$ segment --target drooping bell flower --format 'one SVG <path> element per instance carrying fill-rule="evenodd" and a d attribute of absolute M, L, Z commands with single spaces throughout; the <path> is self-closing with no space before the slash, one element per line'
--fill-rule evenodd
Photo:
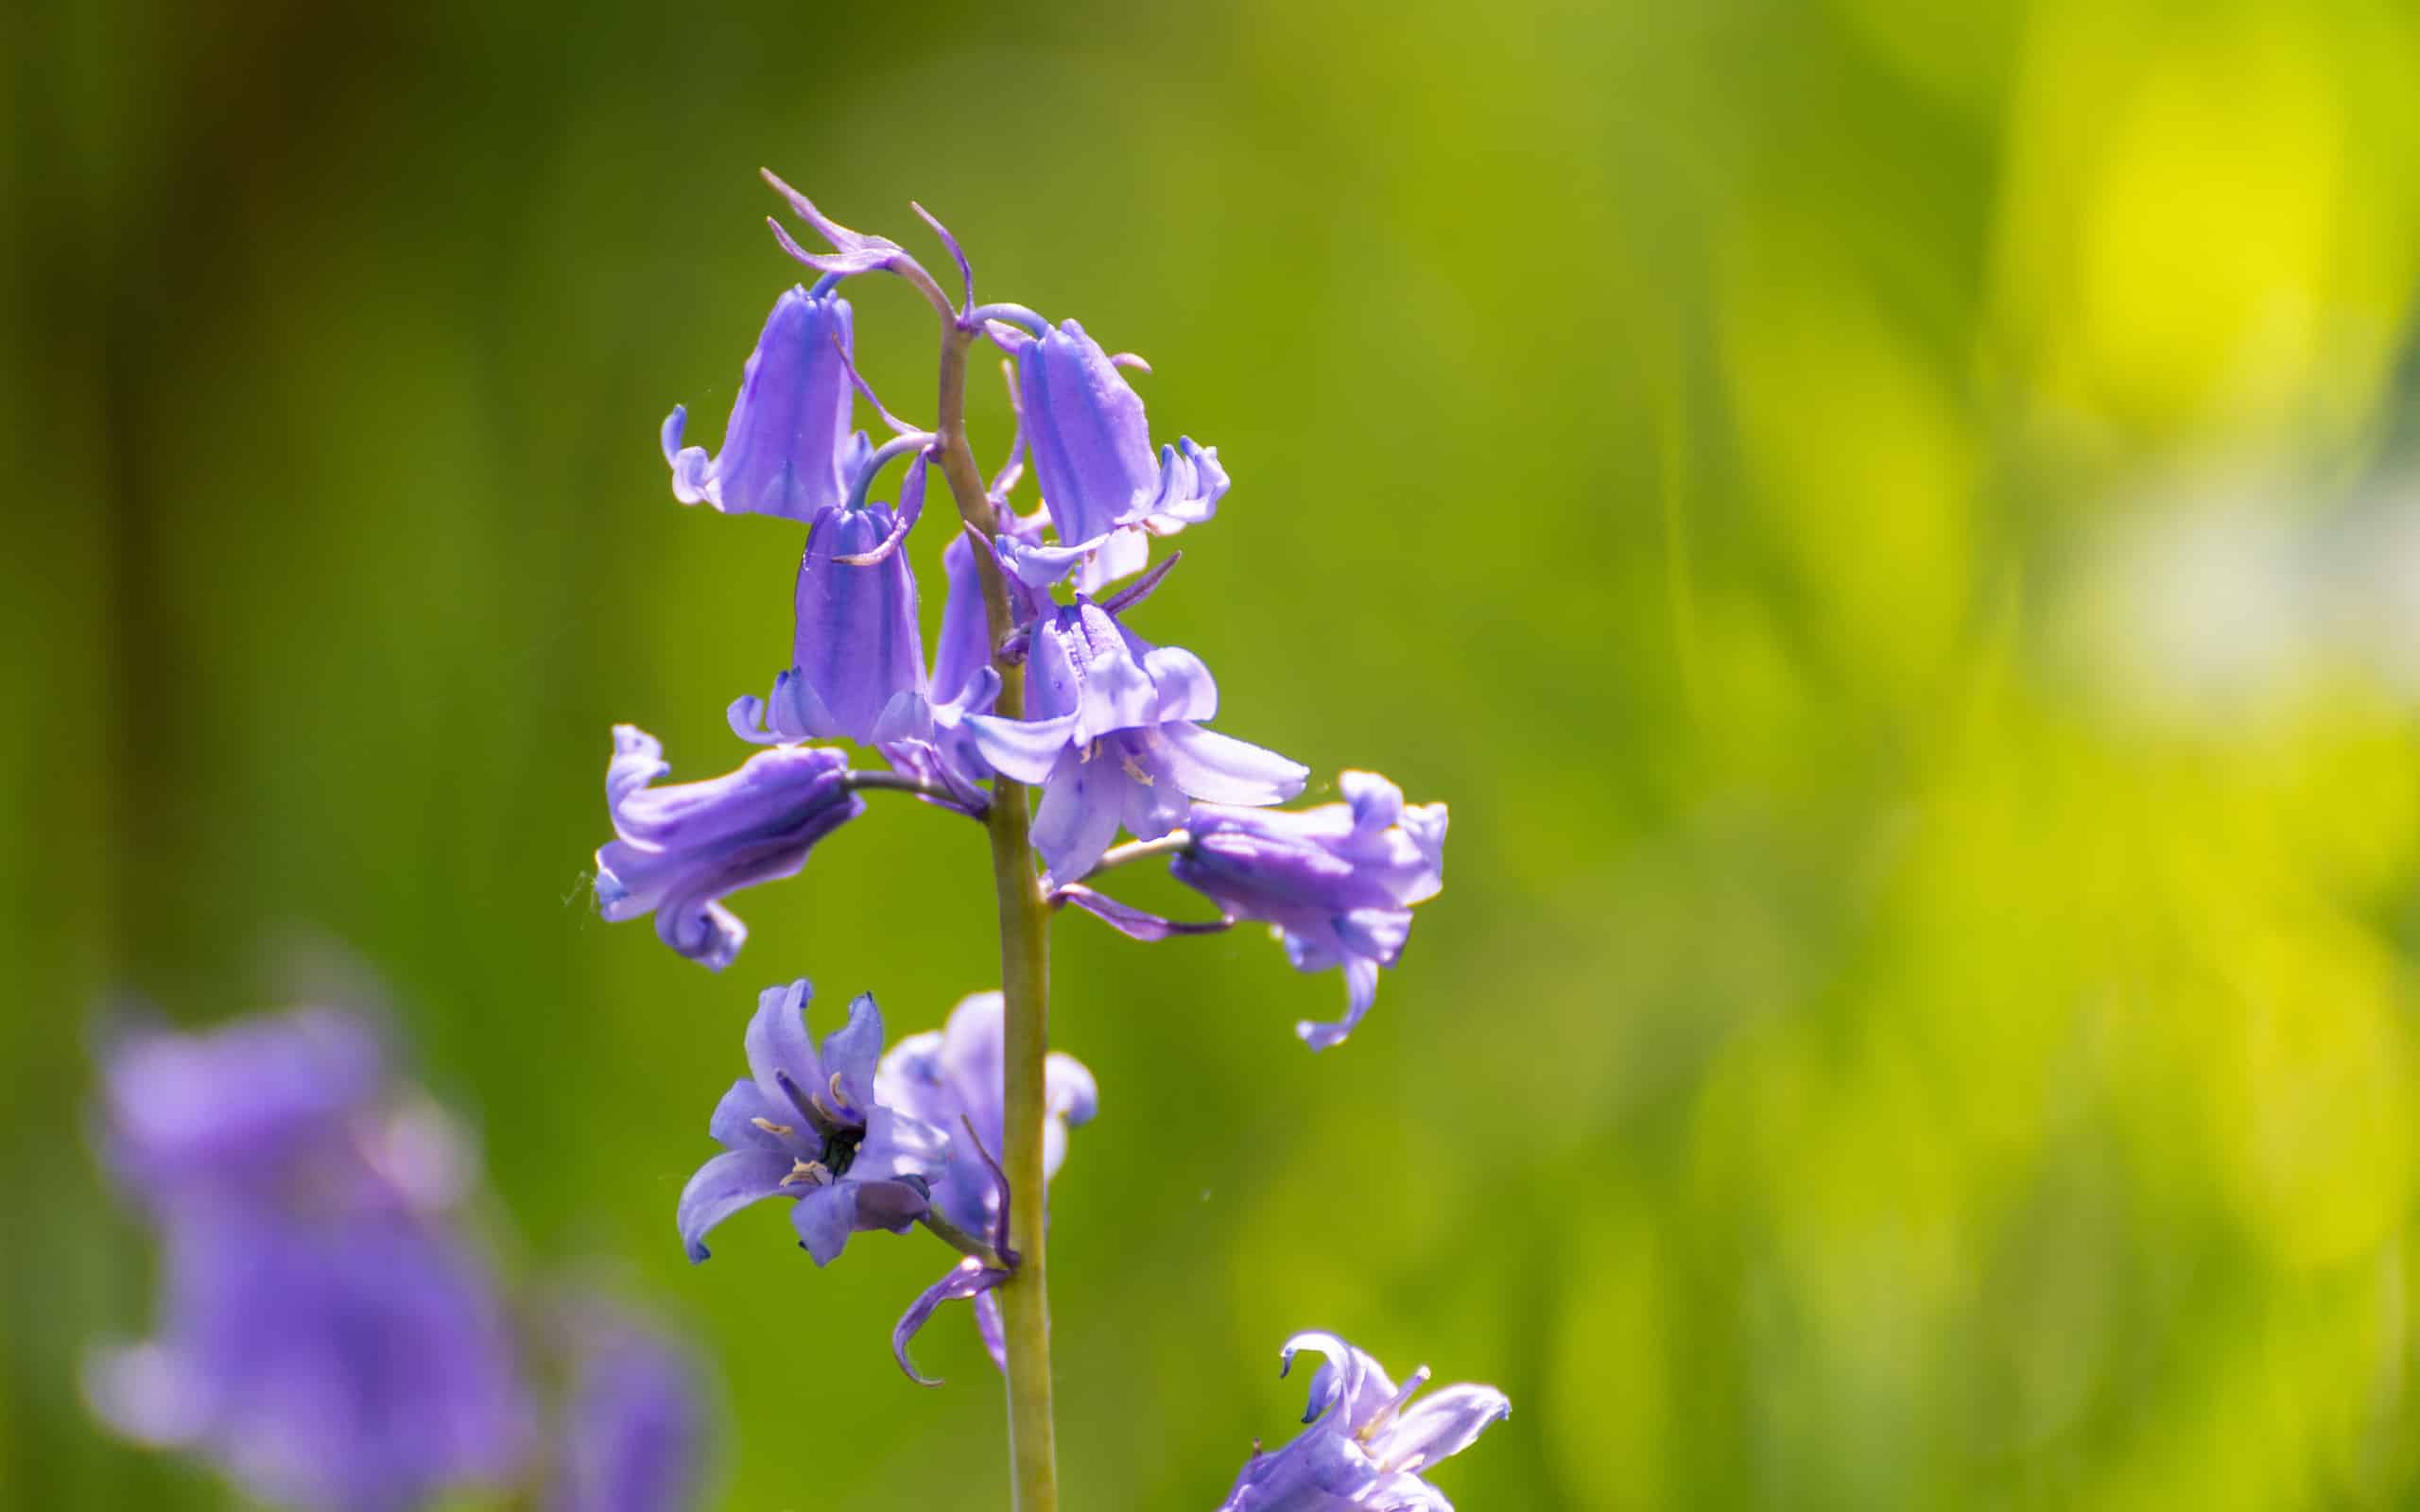
<path fill-rule="evenodd" d="M 933 1208 L 962 1229 L 978 1235 L 990 1232 L 1001 1211 L 999 1187 L 981 1153 L 958 1135 L 968 1128 L 984 1151 L 998 1152 L 1004 1133 L 1005 1000 L 998 990 L 970 994 L 955 1005 L 942 1029 L 903 1037 L 881 1060 L 874 1087 L 879 1101 L 953 1134 L 948 1163 L 933 1180 Z M 1065 1156 L 1068 1129 L 1090 1122 L 1098 1109 L 1098 1091 L 1090 1071 L 1071 1055 L 1054 1051 L 1045 1060 L 1045 1180 L 1053 1177 Z"/>
<path fill-rule="evenodd" d="M 1510 1415 L 1509 1399 L 1492 1387 L 1466 1383 L 1443 1387 L 1414 1406 L 1410 1400 L 1426 1383 L 1430 1372 L 1423 1366 L 1398 1388 L 1374 1358 L 1332 1334 L 1311 1332 L 1289 1338 L 1281 1355 L 1281 1377 L 1303 1349 L 1326 1356 L 1312 1380 L 1303 1433 L 1279 1450 L 1252 1454 L 1218 1512 L 1451 1512 L 1451 1504 L 1421 1473 L 1471 1445 L 1485 1428 Z"/>
<path fill-rule="evenodd" d="M 533 1422 L 497 1288 L 479 1258 L 461 1243 L 450 1210 L 466 1184 L 461 1143 L 435 1111 L 389 1085 L 374 1036 L 357 1018 L 317 1009 L 188 1036 L 154 1029 L 124 1034 L 105 1050 L 102 1144 L 112 1177 L 156 1225 L 164 1251 L 160 1331 L 146 1343 L 95 1349 L 84 1362 L 83 1391 L 98 1417 L 136 1442 L 199 1452 L 262 1502 L 321 1512 L 402 1512 L 454 1488 L 502 1487 L 522 1461 Z"/>
<path fill-rule="evenodd" d="M 886 1053 L 876 1074 L 876 1097 L 883 1103 L 952 1133 L 949 1160 L 932 1184 L 931 1201 L 935 1211 L 963 1231 L 1006 1245 L 1003 1179 L 989 1156 L 1001 1148 L 1004 1132 L 1005 1004 L 1000 991 L 971 993 L 954 1007 L 942 1029 L 906 1037 Z M 1045 1063 L 1044 1173 L 1046 1183 L 1054 1177 L 1065 1155 L 1068 1128 L 1088 1123 L 1098 1110 L 1098 1091 L 1090 1071 L 1073 1057 L 1054 1050 Z M 960 1263 L 920 1300 L 894 1334 L 894 1349 L 903 1368 L 914 1381 L 925 1382 L 907 1358 L 907 1346 L 940 1301 L 973 1297 L 980 1333 L 996 1365 L 1005 1371 L 1004 1342 L 993 1287 L 1000 1277 L 977 1264 Z"/>
<path fill-rule="evenodd" d="M 1059 543 L 1045 547 L 1004 538 L 1002 557 L 1018 576 L 1037 587 L 1053 582 L 1109 545 L 1115 532 L 1168 534 L 1211 518 L 1229 483 L 1213 449 L 1184 438 L 1154 455 L 1143 404 L 1110 355 L 1073 319 L 1034 333 L 1002 322 L 988 328 L 1015 360 L 1019 422 Z M 1131 541 L 1115 549 L 1115 561 L 1125 571 L 1140 570 L 1141 557 Z M 1095 585 L 1109 578 L 1097 570 Z"/>
<path fill-rule="evenodd" d="M 1091 870 L 1122 824 L 1140 839 L 1164 835 L 1184 822 L 1191 799 L 1248 806 L 1278 803 L 1301 792 L 1308 769 L 1270 750 L 1206 730 L 1200 723 L 1217 713 L 1216 684 L 1199 658 L 1180 648 L 1150 645 L 1098 603 L 1080 596 L 1034 622 L 1028 645 L 1027 718 L 974 715 L 965 720 L 983 757 L 1001 774 L 1044 789 L 1031 833 L 1056 881 L 1072 882 Z"/>
<path fill-rule="evenodd" d="M 596 851 L 596 897 L 604 919 L 615 922 L 653 912 L 660 937 L 676 952 L 717 971 L 731 963 L 746 937 L 746 927 L 718 902 L 740 888 L 798 874 L 815 844 L 864 810 L 863 800 L 849 789 L 847 758 L 830 747 L 782 747 L 759 752 L 732 773 L 709 781 L 658 787 L 649 784 L 670 771 L 653 736 L 628 725 L 614 727 L 615 751 L 606 779 L 609 806 L 617 838 Z"/>
<path fill-rule="evenodd" d="M 557 1421 L 547 1512 L 683 1512 L 700 1504 L 710 1428 L 700 1372 L 687 1351 L 662 1332 L 608 1302 L 583 1294 L 560 1312 L 556 1323 L 567 1383 Z"/>
<path fill-rule="evenodd" d="M 683 444 L 686 407 L 676 406 L 664 423 L 661 445 L 671 470 L 674 495 L 683 504 L 707 503 L 720 512 L 773 515 L 804 523 L 847 496 L 849 476 L 868 448 L 864 438 L 850 429 L 854 394 L 846 353 L 853 348 L 853 315 L 848 302 L 820 283 L 815 292 L 796 285 L 780 296 L 745 367 L 719 454 Z"/>
<path fill-rule="evenodd" d="M 852 1001 L 847 1023 L 815 1045 L 804 1012 L 813 988 L 802 980 L 764 990 L 744 1039 L 752 1077 L 735 1082 L 712 1114 L 708 1130 L 725 1148 L 697 1171 L 678 1200 L 678 1230 L 693 1263 L 709 1258 L 703 1236 L 726 1217 L 753 1202 L 778 1197 L 791 1199 L 793 1228 L 819 1267 L 838 1256 L 853 1231 L 905 1231 L 927 1210 L 929 1185 L 945 1167 L 950 1143 L 946 1132 L 885 1105 L 876 1093 L 875 1075 L 885 1036 L 881 1015 L 871 994 Z"/>
<path fill-rule="evenodd" d="M 816 513 L 797 579 L 793 665 L 778 676 L 769 700 L 741 697 L 728 711 L 733 730 L 755 744 L 847 737 L 863 745 L 916 736 L 929 726 L 916 581 L 906 552 L 895 549 L 896 540 L 922 507 L 926 467 L 921 453 L 908 469 L 898 512 L 881 504 L 832 506 Z"/>
<path fill-rule="evenodd" d="M 1281 936 L 1294 969 L 1308 972 L 1341 967 L 1348 990 L 1348 1012 L 1340 1022 L 1298 1022 L 1297 1034 L 1315 1050 L 1342 1042 L 1374 1002 L 1378 970 L 1397 963 L 1410 926 L 1412 906 L 1439 893 L 1448 815 L 1444 804 L 1406 805 L 1397 786 L 1373 772 L 1345 771 L 1339 780 L 1345 801 L 1300 811 L 1274 811 L 1197 804 L 1186 824 L 1191 843 L 1171 860 L 1171 875 L 1208 896 L 1230 917 L 1266 921 Z"/>

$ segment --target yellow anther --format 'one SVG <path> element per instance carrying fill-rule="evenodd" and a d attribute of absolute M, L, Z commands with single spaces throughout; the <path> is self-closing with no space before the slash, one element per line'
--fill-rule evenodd
<path fill-rule="evenodd" d="M 841 1073 L 834 1072 L 829 1075 L 828 1086 L 835 1107 L 845 1108 L 852 1106 L 841 1085 Z"/>
<path fill-rule="evenodd" d="M 782 1179 L 781 1185 L 806 1184 L 820 1187 L 832 1181 L 831 1172 L 818 1160 L 795 1160 L 792 1171 Z"/>
<path fill-rule="evenodd" d="M 1131 755 L 1121 751 L 1119 760 L 1121 765 L 1127 774 L 1146 786 L 1153 786 L 1153 780 L 1150 774 L 1140 766 Z"/>
<path fill-rule="evenodd" d="M 1089 763 L 1098 753 L 1099 746 L 1099 740 L 1096 739 L 1087 743 L 1080 757 L 1080 765 Z"/>
<path fill-rule="evenodd" d="M 752 1125 L 762 1130 L 779 1137 L 789 1137 L 796 1131 L 792 1126 L 776 1123 L 760 1116 L 751 1119 Z"/>

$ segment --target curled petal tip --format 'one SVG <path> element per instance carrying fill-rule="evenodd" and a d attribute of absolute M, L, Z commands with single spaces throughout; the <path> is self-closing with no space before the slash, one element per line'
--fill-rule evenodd
<path fill-rule="evenodd" d="M 1115 366 L 1141 371 L 1150 375 L 1153 370 L 1148 361 L 1138 353 L 1129 352 L 1113 354 L 1109 360 Z"/>
<path fill-rule="evenodd" d="M 974 304 L 974 283 L 971 266 L 959 241 L 947 228 L 919 203 L 911 200 L 911 209 L 944 245 L 961 274 L 964 307 L 971 309 Z"/>

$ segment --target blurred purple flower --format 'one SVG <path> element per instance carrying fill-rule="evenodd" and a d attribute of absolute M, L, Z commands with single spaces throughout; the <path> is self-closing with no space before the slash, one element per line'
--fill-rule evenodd
<path fill-rule="evenodd" d="M 617 837 L 596 851 L 596 896 L 604 918 L 614 922 L 654 912 L 659 935 L 676 952 L 717 971 L 731 963 L 746 937 L 746 927 L 717 901 L 740 888 L 798 874 L 815 844 L 864 810 L 863 800 L 847 787 L 847 758 L 835 749 L 784 747 L 759 752 L 729 775 L 708 781 L 656 788 L 648 784 L 670 770 L 654 738 L 630 725 L 614 727 L 615 748 L 607 778 L 609 807 Z"/>
<path fill-rule="evenodd" d="M 1030 631 L 1026 719 L 974 714 L 965 720 L 984 759 L 1013 781 L 1043 786 L 1031 834 L 1056 881 L 1071 882 L 1091 870 L 1122 824 L 1139 838 L 1164 835 L 1184 822 L 1190 799 L 1242 806 L 1278 803 L 1301 791 L 1307 768 L 1271 751 L 1204 729 L 1198 723 L 1216 714 L 1217 687 L 1201 659 L 1180 648 L 1153 646 L 1124 627 L 1108 610 L 1081 596 L 1036 621 Z"/>
<path fill-rule="evenodd" d="M 1326 1356 L 1311 1382 L 1304 1433 L 1279 1450 L 1251 1455 L 1219 1512 L 1451 1512 L 1451 1503 L 1419 1473 L 1469 1446 L 1487 1426 L 1510 1415 L 1510 1400 L 1492 1387 L 1461 1383 L 1444 1387 L 1416 1405 L 1409 1405 L 1429 1378 L 1423 1366 L 1399 1389 L 1374 1358 L 1332 1334 L 1311 1332 L 1289 1338 L 1281 1356 L 1281 1376 L 1288 1371 L 1297 1352 L 1308 1349 Z"/>
<path fill-rule="evenodd" d="M 796 285 L 780 296 L 747 363 L 719 453 L 710 459 L 702 448 L 682 446 L 686 408 L 675 407 L 662 428 L 662 446 L 671 470 L 674 494 L 683 504 L 708 503 L 719 512 L 770 514 L 804 523 L 843 501 L 853 465 L 867 451 L 866 438 L 850 430 L 854 393 L 846 354 L 853 346 L 853 316 L 847 301 L 820 284 L 814 293 Z"/>
<path fill-rule="evenodd" d="M 1297 1033 L 1316 1051 L 1342 1042 L 1373 1005 L 1379 967 L 1395 965 L 1408 936 L 1412 906 L 1439 893 L 1448 812 L 1443 803 L 1406 806 L 1399 788 L 1377 774 L 1346 770 L 1339 780 L 1345 801 L 1290 813 L 1197 804 L 1187 823 L 1192 842 L 1171 862 L 1171 875 L 1208 896 L 1232 917 L 1268 921 L 1280 933 L 1294 968 L 1306 972 L 1342 967 L 1348 991 L 1348 1011 L 1340 1022 L 1297 1024 Z"/>
<path fill-rule="evenodd" d="M 764 990 L 744 1039 L 752 1077 L 735 1082 L 713 1112 L 708 1130 L 726 1151 L 709 1160 L 688 1182 L 678 1204 L 678 1228 L 693 1263 L 709 1258 L 703 1236 L 731 1213 L 762 1199 L 788 1197 L 801 1244 L 821 1266 L 840 1253 L 851 1232 L 879 1229 L 904 1233 L 927 1209 L 930 1180 L 943 1169 L 950 1150 L 946 1132 L 883 1104 L 874 1082 L 884 1037 L 881 1015 L 871 994 L 852 1001 L 847 1023 L 825 1038 L 819 1051 L 809 1035 L 804 1011 L 813 988 L 802 980 Z"/>
<path fill-rule="evenodd" d="M 547 1506 L 554 1512 L 681 1512 L 700 1503 L 709 1431 L 700 1372 L 686 1352 L 661 1332 L 608 1303 L 584 1296 L 564 1311 L 562 1334 L 568 1367 Z"/>
<path fill-rule="evenodd" d="M 159 1225 L 165 1261 L 160 1333 L 147 1343 L 95 1349 L 85 1362 L 84 1388 L 95 1412 L 118 1432 L 146 1444 L 200 1452 L 262 1501 L 331 1512 L 401 1512 L 452 1486 L 503 1485 L 524 1454 L 531 1421 L 493 1279 L 451 1231 L 445 1208 L 462 1184 L 458 1143 L 431 1108 L 391 1106 L 373 1035 L 356 1020 L 311 1010 L 188 1037 L 152 1028 L 125 1034 L 106 1049 L 101 1144 L 112 1175 Z"/>
<path fill-rule="evenodd" d="M 1104 350 L 1072 319 L 1036 334 L 997 322 L 988 329 L 1015 360 L 1017 401 L 1023 434 L 1060 544 L 1042 548 L 1004 537 L 1003 555 L 1019 576 L 1037 587 L 1055 581 L 1125 530 L 1136 538 L 1113 553 L 1122 571 L 1140 570 L 1140 532 L 1166 535 L 1211 518 L 1229 483 L 1214 448 L 1201 448 L 1186 438 L 1154 455 L 1142 402 Z M 1098 572 L 1088 581 L 1097 585 L 1123 573 Z"/>

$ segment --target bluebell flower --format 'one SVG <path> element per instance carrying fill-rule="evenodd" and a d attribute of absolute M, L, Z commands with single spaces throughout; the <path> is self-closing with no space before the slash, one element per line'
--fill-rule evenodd
<path fill-rule="evenodd" d="M 989 328 L 995 340 L 1015 358 L 1019 421 L 1046 508 L 1059 539 L 1056 546 L 1037 547 L 1010 536 L 1002 541 L 1003 558 L 1019 576 L 1037 586 L 1053 581 L 1107 548 L 1116 570 L 1097 569 L 1087 582 L 1093 587 L 1142 566 L 1142 532 L 1164 536 L 1210 518 L 1230 483 L 1214 448 L 1202 448 L 1187 438 L 1154 454 L 1143 404 L 1109 354 L 1073 319 L 1033 333 L 997 322 Z M 1128 539 L 1113 547 L 1112 537 L 1120 532 Z"/>
<path fill-rule="evenodd" d="M 725 1149 L 697 1171 L 678 1200 L 678 1228 L 692 1262 L 709 1258 L 703 1236 L 725 1217 L 754 1202 L 778 1197 L 792 1200 L 791 1219 L 803 1246 L 821 1266 L 839 1254 L 851 1233 L 877 1229 L 903 1233 L 927 1211 L 930 1183 L 943 1169 L 950 1150 L 947 1133 L 883 1104 L 874 1082 L 885 1036 L 881 1015 L 871 994 L 852 1001 L 847 1022 L 817 1046 L 809 1036 L 804 1011 L 812 988 L 802 980 L 764 990 L 744 1039 L 752 1077 L 735 1082 L 712 1114 L 708 1130 Z"/>
<path fill-rule="evenodd" d="M 1394 966 L 1408 938 L 1412 906 L 1439 893 L 1448 810 L 1441 803 L 1407 806 L 1397 786 L 1374 773 L 1345 771 L 1339 780 L 1345 801 L 1300 811 L 1271 811 L 1196 804 L 1185 825 L 1191 841 L 1171 862 L 1171 875 L 1213 899 L 1228 916 L 1271 923 L 1298 971 L 1341 968 L 1347 987 L 1348 1013 L 1338 1022 L 1297 1024 L 1297 1034 L 1316 1050 L 1342 1042 L 1374 1003 L 1378 969 Z"/>
<path fill-rule="evenodd" d="M 942 1029 L 904 1037 L 882 1058 L 875 1080 L 877 1100 L 953 1135 L 948 1161 L 932 1182 L 931 1205 L 957 1227 L 975 1234 L 990 1233 L 1000 1216 L 999 1186 L 979 1150 L 958 1134 L 970 1129 L 981 1150 L 999 1151 L 1004 1131 L 1005 1000 L 998 990 L 970 994 L 956 1005 Z M 1065 1155 L 1068 1129 L 1088 1123 L 1098 1111 L 1098 1090 L 1090 1070 L 1069 1054 L 1053 1051 L 1045 1065 L 1045 1178 L 1054 1177 Z"/>
<path fill-rule="evenodd" d="M 661 438 L 676 498 L 685 505 L 705 502 L 721 512 L 768 514 L 805 523 L 845 498 L 850 475 L 868 450 L 866 438 L 850 428 L 855 393 L 846 354 L 853 348 L 853 315 L 848 302 L 821 284 L 813 292 L 796 285 L 780 296 L 747 363 L 719 453 L 710 458 L 701 447 L 683 447 L 686 407 L 676 407 L 664 423 Z"/>
<path fill-rule="evenodd" d="M 1005 1003 L 1001 992 L 971 993 L 954 1007 L 943 1029 L 905 1037 L 882 1058 L 874 1086 L 879 1102 L 952 1133 L 949 1158 L 931 1186 L 931 1208 L 956 1228 L 1006 1250 L 1005 1183 L 989 1152 L 1000 1150 L 1004 1132 Z M 990 1293 L 1008 1274 L 972 1259 L 961 1263 L 919 1298 L 893 1332 L 894 1354 L 909 1378 L 929 1385 L 908 1361 L 907 1347 L 934 1310 L 944 1300 L 972 1298 L 979 1332 L 995 1365 L 1005 1371 L 1005 1343 L 996 1300 Z M 1068 1054 L 1053 1051 L 1045 1062 L 1044 1181 L 1053 1178 L 1065 1156 L 1068 1128 L 1089 1123 L 1098 1109 L 1098 1090 L 1089 1070 Z"/>
<path fill-rule="evenodd" d="M 929 729 L 917 586 L 906 553 L 890 548 L 911 509 L 920 509 L 926 468 L 921 455 L 910 467 L 898 513 L 884 505 L 835 505 L 815 514 L 797 579 L 793 665 L 778 675 L 769 701 L 744 696 L 730 707 L 730 724 L 742 737 L 757 744 L 846 737 L 864 745 L 919 735 Z"/>
<path fill-rule="evenodd" d="M 702 1380 L 697 1365 L 674 1340 L 623 1310 L 593 1297 L 580 1296 L 559 1314 L 559 1342 L 564 1358 L 565 1392 L 560 1410 L 546 1506 L 553 1512 L 682 1512 L 701 1503 L 710 1431 Z"/>
<path fill-rule="evenodd" d="M 1414 1406 L 1410 1400 L 1426 1385 L 1430 1372 L 1423 1366 L 1399 1388 L 1374 1358 L 1334 1335 L 1313 1331 L 1288 1339 L 1280 1357 L 1283 1376 L 1300 1350 L 1311 1349 L 1326 1357 L 1312 1379 L 1303 1434 L 1278 1450 L 1252 1454 L 1219 1510 L 1226 1512 L 1451 1512 L 1451 1503 L 1422 1477 L 1424 1471 L 1472 1444 L 1486 1427 L 1509 1415 L 1510 1400 L 1492 1387 L 1465 1383 L 1443 1387 Z"/>
<path fill-rule="evenodd" d="M 187 1036 L 154 1028 L 124 1034 L 105 1050 L 101 1139 L 108 1168 L 159 1227 L 164 1261 L 162 1318 L 154 1339 L 92 1351 L 82 1378 L 88 1402 L 117 1432 L 147 1445 L 199 1452 L 261 1501 L 322 1512 L 404 1512 L 450 1488 L 504 1486 L 526 1453 L 533 1422 L 493 1279 L 455 1234 L 449 1210 L 465 1184 L 460 1143 L 433 1110 L 393 1097 L 373 1036 L 357 1019 L 317 1010 Z"/>
<path fill-rule="evenodd" d="M 797 874 L 816 843 L 864 810 L 863 800 L 847 787 L 848 763 L 840 751 L 820 747 L 782 747 L 757 753 L 733 773 L 709 781 L 661 787 L 649 785 L 670 770 L 655 738 L 627 724 L 614 730 L 615 747 L 606 782 L 609 805 L 617 838 L 597 850 L 595 892 L 604 918 L 614 922 L 654 912 L 660 936 L 678 953 L 717 971 L 732 962 L 746 937 L 746 927 L 718 902 L 739 888 Z"/>
<path fill-rule="evenodd" d="M 1239 805 L 1277 803 L 1301 792 L 1308 769 L 1283 756 L 1201 727 L 1217 709 L 1217 687 L 1204 664 L 1189 651 L 1146 644 L 1094 600 L 1081 596 L 1035 621 L 1028 644 L 1027 718 L 1013 721 L 994 715 L 972 715 L 965 720 L 983 757 L 1001 774 L 1044 789 L 1031 833 L 1055 880 L 1068 883 L 1091 870 L 1122 824 L 1139 838 L 1156 838 L 1184 824 L 1191 799 Z"/>

